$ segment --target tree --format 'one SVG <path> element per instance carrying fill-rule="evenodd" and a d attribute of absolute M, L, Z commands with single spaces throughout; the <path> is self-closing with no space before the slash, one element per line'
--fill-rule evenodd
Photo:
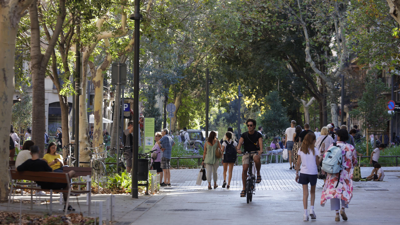
<path fill-rule="evenodd" d="M 65 0 L 60 0 L 54 4 L 58 4 L 58 12 L 55 28 L 52 32 L 51 37 L 48 43 L 46 43 L 45 53 L 42 55 L 41 44 L 41 36 L 39 19 L 38 4 L 40 8 L 40 1 L 36 0 L 29 7 L 30 22 L 31 28 L 31 41 L 30 48 L 31 62 L 30 69 L 32 76 L 32 100 L 33 98 L 32 107 L 32 140 L 39 148 L 42 156 L 44 153 L 44 143 L 45 121 L 46 117 L 45 112 L 45 78 L 48 64 L 54 50 L 58 37 L 62 30 L 66 14 Z"/>
<path fill-rule="evenodd" d="M 400 0 L 386 0 L 390 8 L 389 14 L 393 17 L 396 21 L 400 26 Z"/>
<path fill-rule="evenodd" d="M 281 100 L 277 91 L 272 91 L 265 99 L 266 105 L 268 105 L 268 110 L 266 110 L 266 112 L 261 115 L 262 126 L 264 127 L 265 132 L 269 135 L 275 136 L 276 135 L 281 135 L 290 124 L 289 123 L 289 119 L 287 116 L 287 112 L 286 108 L 282 106 Z"/>
<path fill-rule="evenodd" d="M 370 72 L 367 78 L 367 81 L 365 85 L 365 90 L 361 98 L 358 102 L 358 107 L 350 113 L 361 121 L 364 121 L 361 126 L 365 129 L 385 129 L 387 126 L 387 121 L 390 120 L 391 116 L 388 112 L 387 107 L 387 99 L 381 93 L 390 91 L 380 79 L 377 79 L 374 75 L 370 74 L 378 70 L 374 70 Z"/>
<path fill-rule="evenodd" d="M 31 0 L 19 1 L 21 0 L 0 0 L 0 32 L 1 30 L 0 39 L 0 72 L 1 76 L 0 89 L 0 139 L 1 143 L 8 143 L 9 141 L 9 136 L 11 116 L 12 99 L 15 84 L 14 81 L 14 76 L 15 52 L 17 32 L 21 17 L 25 15 L 27 8 L 35 1 Z M 0 165 L 0 171 L 2 171 L 0 175 L 0 202 L 5 202 L 8 198 L 8 191 L 9 177 L 7 172 L 8 170 L 8 160 L 4 160 Z M 3 144 L 0 150 L 0 158 L 4 159 L 8 159 L 9 153 L 8 144 Z M 44 137 L 43 132 L 42 135 Z"/>
<path fill-rule="evenodd" d="M 30 113 L 32 110 L 32 98 L 28 93 L 24 92 L 22 92 L 20 98 L 21 96 L 21 102 L 17 102 L 13 104 L 12 111 L 12 124 L 17 133 L 23 128 L 29 127 L 32 123 L 32 117 Z"/>

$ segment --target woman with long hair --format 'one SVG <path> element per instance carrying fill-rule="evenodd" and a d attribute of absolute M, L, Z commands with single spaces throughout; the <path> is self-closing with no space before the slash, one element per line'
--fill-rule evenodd
<path fill-rule="evenodd" d="M 295 180 L 303 186 L 303 201 L 304 211 L 303 220 L 308 222 L 310 214 L 311 219 L 316 219 L 316 215 L 314 210 L 315 196 L 315 192 L 317 180 L 319 159 L 319 152 L 317 148 L 315 148 L 316 137 L 314 133 L 308 133 L 305 137 L 300 149 L 298 151 L 298 158 L 296 166 L 296 178 Z M 310 201 L 311 207 L 309 211 L 309 216 L 307 211 L 308 191 L 308 183 L 310 183 L 311 187 L 310 193 L 311 197 Z M 300 171 L 300 177 L 299 174 L 299 169 Z"/>
<path fill-rule="evenodd" d="M 236 147 L 237 147 L 237 143 L 234 136 L 232 132 L 228 131 L 225 135 L 224 140 L 222 144 L 223 160 L 223 173 L 224 181 L 222 187 L 223 188 L 227 187 L 228 190 L 230 188 L 230 184 L 232 177 L 232 173 L 234 165 L 236 161 L 237 156 L 237 152 Z M 229 166 L 229 176 L 228 183 L 226 183 L 226 175 L 228 168 Z"/>
<path fill-rule="evenodd" d="M 48 145 L 47 152 L 44 156 L 43 159 L 47 161 L 49 166 L 52 168 L 53 172 L 62 172 L 63 170 L 63 159 L 62 155 L 61 155 L 56 152 L 57 150 L 57 145 L 53 142 L 52 142 Z"/>
<path fill-rule="evenodd" d="M 215 153 L 221 149 L 221 146 L 219 142 L 216 138 L 216 133 L 213 131 L 211 131 L 207 141 L 204 147 L 203 160 L 203 165 L 206 164 L 207 179 L 209 186 L 208 184 L 208 189 L 210 190 L 212 189 L 211 184 L 211 171 L 214 182 L 214 189 L 218 188 L 217 181 L 217 171 L 219 164 L 219 159 L 217 158 Z"/>

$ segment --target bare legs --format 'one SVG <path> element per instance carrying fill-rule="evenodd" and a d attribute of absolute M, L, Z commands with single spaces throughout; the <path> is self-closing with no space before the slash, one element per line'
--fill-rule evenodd
<path fill-rule="evenodd" d="M 228 163 L 223 163 L 223 180 L 226 181 L 226 175 L 228 168 Z"/>
<path fill-rule="evenodd" d="M 163 169 L 164 177 L 164 183 L 166 184 L 170 184 L 170 169 Z"/>
<path fill-rule="evenodd" d="M 288 150 L 289 162 L 291 168 L 292 166 L 292 151 L 290 150 L 291 151 Z"/>
<path fill-rule="evenodd" d="M 231 178 L 232 180 L 232 175 L 234 164 L 235 163 L 228 163 L 229 169 L 229 173 L 228 186 L 230 186 Z"/>
<path fill-rule="evenodd" d="M 305 210 L 307 209 L 308 205 L 308 184 L 306 185 L 302 185 L 303 187 L 303 205 Z M 315 201 L 315 192 L 316 186 L 311 186 L 310 194 L 311 196 L 310 203 L 312 207 L 313 208 Z"/>
<path fill-rule="evenodd" d="M 163 172 L 158 172 L 157 174 L 161 175 L 160 176 L 160 184 L 162 184 L 163 174 Z"/>

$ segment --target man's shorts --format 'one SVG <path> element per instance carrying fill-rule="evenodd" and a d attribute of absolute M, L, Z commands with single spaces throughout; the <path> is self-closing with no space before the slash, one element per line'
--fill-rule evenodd
<path fill-rule="evenodd" d="M 252 152 L 249 154 L 243 154 L 242 159 L 242 165 L 249 164 L 250 155 L 253 159 L 254 161 L 254 156 L 258 155 L 255 153 L 257 152 Z"/>
<path fill-rule="evenodd" d="M 377 163 L 379 162 L 372 160 L 373 167 L 374 165 L 375 167 L 376 162 Z"/>
<path fill-rule="evenodd" d="M 294 142 L 292 141 L 288 141 L 286 145 L 287 145 L 287 149 L 288 151 L 292 151 L 294 144 Z"/>
<path fill-rule="evenodd" d="M 131 149 L 125 149 L 124 153 L 124 157 L 126 161 L 126 167 L 128 167 L 132 168 L 132 153 Z"/>
<path fill-rule="evenodd" d="M 305 174 L 300 173 L 299 182 L 301 184 L 305 185 L 309 183 L 310 183 L 311 186 L 315 186 L 317 182 L 317 175 L 313 175 Z"/>
<path fill-rule="evenodd" d="M 162 156 L 161 163 L 161 168 L 164 169 L 170 169 L 170 159 L 163 157 Z"/>

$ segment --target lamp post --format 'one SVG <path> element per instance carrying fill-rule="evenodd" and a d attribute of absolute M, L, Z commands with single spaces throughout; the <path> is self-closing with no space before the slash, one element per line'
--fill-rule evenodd
<path fill-rule="evenodd" d="M 138 176 L 137 178 L 138 170 L 138 164 L 139 138 L 139 126 L 138 122 L 139 116 L 139 55 L 140 47 L 139 43 L 140 39 L 140 22 L 141 18 L 140 9 L 140 0 L 135 0 L 135 13 L 129 17 L 135 21 L 134 42 L 134 104 L 133 108 L 134 112 L 133 135 L 133 155 L 132 159 L 133 163 L 131 171 L 132 179 L 132 187 L 131 191 L 132 195 L 132 198 L 138 198 Z"/>
<path fill-rule="evenodd" d="M 206 129 L 206 139 L 208 138 L 209 128 L 209 97 L 209 84 L 213 84 L 212 79 L 209 78 L 209 70 L 207 67 L 206 74 Z"/>
<path fill-rule="evenodd" d="M 241 92 L 241 87 L 239 84 L 238 89 L 238 101 L 239 99 L 238 104 L 238 138 L 239 138 L 241 134 L 240 125 L 241 121 L 240 117 L 241 105 L 241 97 L 243 97 L 243 94 Z"/>

